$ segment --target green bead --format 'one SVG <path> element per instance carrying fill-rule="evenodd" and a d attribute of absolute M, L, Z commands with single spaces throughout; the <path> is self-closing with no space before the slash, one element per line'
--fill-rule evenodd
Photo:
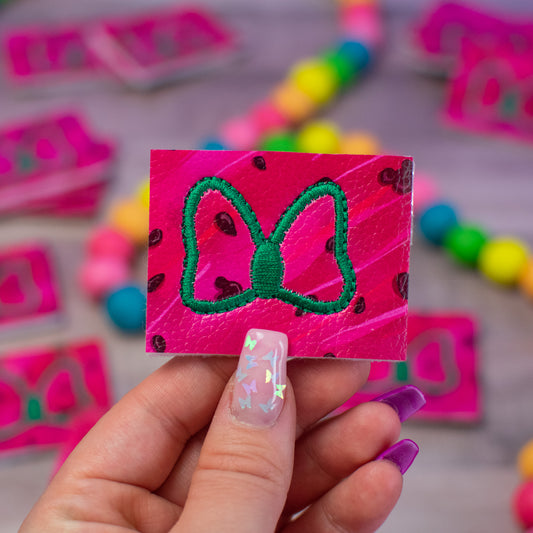
<path fill-rule="evenodd" d="M 42 415 L 40 403 L 38 399 L 32 396 L 28 401 L 27 411 L 27 415 L 29 420 L 38 420 L 42 418 Z"/>
<path fill-rule="evenodd" d="M 353 64 L 349 57 L 337 48 L 325 52 L 323 56 L 324 61 L 333 69 L 337 76 L 339 84 L 342 87 L 348 85 L 353 81 L 356 72 L 354 69 Z"/>
<path fill-rule="evenodd" d="M 290 132 L 286 131 L 281 131 L 268 136 L 264 138 L 260 146 L 260 150 L 270 151 L 287 152 L 292 152 L 296 151 L 296 143 L 294 135 Z"/>
<path fill-rule="evenodd" d="M 458 225 L 451 229 L 446 235 L 444 241 L 444 247 L 451 257 L 461 264 L 472 267 L 476 266 L 481 250 L 488 240 L 488 235 L 479 227 L 471 225 Z"/>

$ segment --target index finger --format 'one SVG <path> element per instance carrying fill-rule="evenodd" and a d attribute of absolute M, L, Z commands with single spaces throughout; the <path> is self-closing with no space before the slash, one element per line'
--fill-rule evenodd
<path fill-rule="evenodd" d="M 104 479 L 143 487 L 150 491 L 156 490 L 167 478 L 190 437 L 207 425 L 212 417 L 227 381 L 236 368 L 237 358 L 229 357 L 174 357 L 127 394 L 103 416 L 68 458 L 62 470 L 78 477 Z"/>

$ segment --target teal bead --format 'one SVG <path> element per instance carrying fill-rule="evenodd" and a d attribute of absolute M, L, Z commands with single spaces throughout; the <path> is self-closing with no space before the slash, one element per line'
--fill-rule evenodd
<path fill-rule="evenodd" d="M 288 152 L 292 152 L 297 151 L 295 137 L 292 133 L 283 131 L 281 132 L 275 133 L 264 138 L 260 146 L 259 150 L 271 151 Z"/>
<path fill-rule="evenodd" d="M 350 60 L 352 67 L 356 71 L 361 71 L 367 68 L 371 61 L 371 52 L 362 42 L 345 40 L 339 44 L 339 52 Z"/>
<path fill-rule="evenodd" d="M 146 296 L 138 287 L 132 286 L 124 286 L 109 294 L 105 303 L 106 309 L 108 316 L 115 326 L 124 332 L 129 333 L 134 333 L 141 332 L 145 329 Z"/>
<path fill-rule="evenodd" d="M 474 268 L 477 264 L 478 258 L 482 248 L 487 242 L 489 238 L 487 233 L 477 226 L 469 225 L 457 225 L 446 234 L 444 241 L 444 247 L 451 257 L 461 264 Z"/>
<path fill-rule="evenodd" d="M 225 150 L 229 149 L 218 139 L 216 138 L 211 138 L 204 140 L 204 141 L 201 146 L 201 149 L 206 150 Z"/>
<path fill-rule="evenodd" d="M 436 245 L 442 245 L 448 232 L 458 225 L 458 220 L 457 215 L 454 209 L 451 205 L 443 203 L 431 205 L 421 216 L 419 222 L 420 231 L 428 241 Z"/>

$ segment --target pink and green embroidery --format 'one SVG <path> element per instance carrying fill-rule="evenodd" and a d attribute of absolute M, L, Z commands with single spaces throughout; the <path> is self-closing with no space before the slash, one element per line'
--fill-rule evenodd
<path fill-rule="evenodd" d="M 158 150 L 152 151 L 147 310 L 147 351 L 172 354 L 239 354 L 247 331 L 256 327 L 287 333 L 293 357 L 366 358 L 392 360 L 405 360 L 405 343 L 411 212 L 412 160 L 402 156 L 341 155 L 274 152 Z M 258 368 L 247 364 L 261 363 L 251 346 L 246 354 L 257 358 L 246 362 L 237 378 L 242 401 L 248 400 L 241 382 L 251 387 L 255 378 L 257 390 L 270 377 L 268 384 L 281 382 L 264 371 L 261 377 L 250 375 Z"/>
<path fill-rule="evenodd" d="M 303 311 L 319 314 L 334 314 L 346 308 L 353 297 L 356 287 L 356 277 L 347 250 L 348 210 L 346 196 L 341 187 L 332 181 L 320 181 L 306 188 L 286 210 L 279 219 L 270 235 L 266 238 L 255 214 L 246 199 L 226 180 L 216 177 L 207 177 L 194 184 L 186 198 L 183 213 L 182 234 L 186 254 L 184 260 L 183 273 L 181 283 L 181 295 L 183 304 L 199 314 L 224 313 L 246 305 L 257 298 L 266 299 L 275 298 L 292 305 Z M 210 191 L 218 191 L 230 202 L 240 215 L 247 226 L 255 248 L 250 267 L 251 288 L 213 301 L 196 299 L 194 294 L 195 278 L 197 273 L 199 256 L 198 241 L 195 226 L 195 216 L 202 196 Z M 301 294 L 283 287 L 284 263 L 280 248 L 286 234 L 300 213 L 315 200 L 327 196 L 333 198 L 335 210 L 335 234 L 331 248 L 335 256 L 343 281 L 341 295 L 335 300 L 321 301 L 314 297 Z M 215 219 L 217 226 L 226 228 L 225 233 L 232 235 L 232 223 L 230 215 L 225 216 L 219 213 Z"/>

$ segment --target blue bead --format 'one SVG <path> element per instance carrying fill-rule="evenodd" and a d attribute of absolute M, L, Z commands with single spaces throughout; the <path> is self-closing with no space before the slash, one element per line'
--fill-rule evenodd
<path fill-rule="evenodd" d="M 458 224 L 458 218 L 454 208 L 450 205 L 443 203 L 439 203 L 431 206 L 422 214 L 419 221 L 419 225 L 421 232 L 427 240 L 434 244 L 439 245 L 443 244 L 446 234 Z"/>
<path fill-rule="evenodd" d="M 142 332 L 145 328 L 146 296 L 138 287 L 132 286 L 123 286 L 108 295 L 105 303 L 107 314 L 116 327 L 125 332 L 130 333 Z"/>
<path fill-rule="evenodd" d="M 228 148 L 224 145 L 222 143 L 219 139 L 215 138 L 209 138 L 204 140 L 204 141 L 201 145 L 200 149 L 207 150 L 227 150 Z"/>
<path fill-rule="evenodd" d="M 359 71 L 364 70 L 369 64 L 371 60 L 371 52 L 362 42 L 345 40 L 339 43 L 339 52 L 350 60 L 353 64 L 354 70 Z"/>

